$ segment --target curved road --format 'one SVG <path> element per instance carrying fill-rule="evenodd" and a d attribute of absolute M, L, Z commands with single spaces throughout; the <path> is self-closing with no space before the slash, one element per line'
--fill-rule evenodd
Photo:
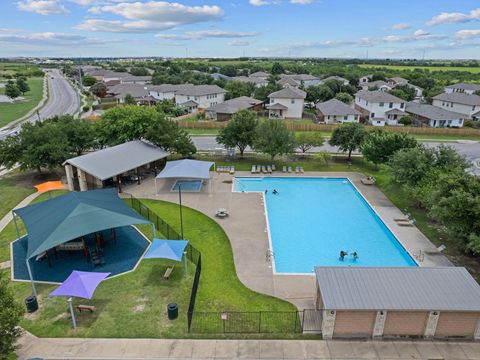
<path fill-rule="evenodd" d="M 31 116 L 20 123 L 9 127 L 8 125 L 0 130 L 0 140 L 19 131 L 22 125 L 27 122 L 31 122 L 32 123 L 38 121 L 40 115 L 40 121 L 56 115 L 73 114 L 78 110 L 79 101 L 77 93 L 70 84 L 57 69 L 50 69 L 46 70 L 49 89 L 49 97 L 47 102 L 39 111 L 39 117 L 36 112 Z"/>

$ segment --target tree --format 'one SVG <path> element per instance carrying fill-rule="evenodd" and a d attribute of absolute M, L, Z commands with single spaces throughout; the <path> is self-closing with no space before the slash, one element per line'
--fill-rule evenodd
<path fill-rule="evenodd" d="M 82 155 L 85 151 L 96 147 L 97 145 L 95 133 L 93 124 L 87 120 L 77 119 L 70 115 L 64 115 L 62 116 L 58 116 L 45 120 L 45 122 L 52 122 L 59 128 L 62 133 L 66 135 L 68 146 L 68 152 L 77 156 Z"/>
<path fill-rule="evenodd" d="M 257 116 L 254 112 L 247 109 L 243 109 L 234 114 L 232 118 L 228 123 L 226 127 L 221 129 L 216 139 L 218 143 L 223 145 L 228 148 L 238 148 L 240 152 L 240 156 L 243 157 L 245 149 L 248 146 L 252 147 L 254 142 L 257 123 Z"/>
<path fill-rule="evenodd" d="M 95 77 L 87 75 L 82 78 L 82 81 L 83 85 L 89 87 L 94 85 L 97 81 Z"/>
<path fill-rule="evenodd" d="M 135 100 L 131 94 L 126 94 L 125 98 L 124 99 L 124 103 L 128 105 L 136 105 L 136 101 Z"/>
<path fill-rule="evenodd" d="M 348 161 L 351 161 L 351 153 L 357 149 L 359 149 L 363 143 L 366 133 L 364 126 L 358 123 L 345 123 L 334 129 L 331 137 L 329 141 L 330 145 L 334 146 L 338 146 L 341 151 L 348 151 Z"/>
<path fill-rule="evenodd" d="M 285 124 L 282 120 L 264 120 L 259 123 L 257 127 L 254 143 L 254 149 L 264 153 L 270 155 L 272 160 L 278 155 L 288 154 L 294 152 L 295 146 L 295 141 L 294 134 L 288 130 Z"/>
<path fill-rule="evenodd" d="M 324 140 L 320 132 L 316 132 L 312 131 L 313 132 L 299 132 L 295 133 L 295 139 L 296 147 L 300 149 L 304 153 L 311 149 L 313 147 L 318 147 L 323 145 Z"/>
<path fill-rule="evenodd" d="M 326 151 L 319 151 L 315 156 L 315 158 L 324 162 L 327 167 L 329 166 L 329 161 L 330 161 L 332 157 L 330 153 Z"/>
<path fill-rule="evenodd" d="M 18 77 L 16 80 L 16 85 L 18 89 L 22 94 L 23 96 L 26 92 L 30 91 L 30 87 L 25 77 Z"/>
<path fill-rule="evenodd" d="M 361 148 L 363 156 L 369 161 L 373 162 L 377 168 L 379 164 L 387 163 L 393 155 L 396 152 L 401 149 L 416 147 L 418 144 L 416 140 L 408 134 L 402 133 L 391 133 L 378 129 L 368 133 Z"/>
<path fill-rule="evenodd" d="M 13 292 L 9 287 L 9 279 L 3 274 L 6 272 L 0 272 L 0 359 L 9 359 L 11 354 L 17 349 L 16 343 L 22 332 L 19 326 L 20 317 L 23 315 L 23 309 L 16 301 Z"/>
<path fill-rule="evenodd" d="M 334 98 L 335 94 L 328 86 L 324 85 L 311 85 L 313 86 L 309 86 L 306 90 L 307 93 L 306 98 L 307 102 L 317 103 L 319 102 L 323 102 L 331 99 Z"/>
<path fill-rule="evenodd" d="M 371 78 L 371 82 L 377 81 L 379 80 L 386 81 L 386 77 L 384 73 L 374 73 Z"/>
<path fill-rule="evenodd" d="M 350 104 L 353 100 L 353 96 L 348 93 L 344 92 L 340 92 L 335 95 L 335 99 L 336 99 L 343 102 L 347 104 Z"/>
<path fill-rule="evenodd" d="M 475 95 L 480 96 L 480 90 L 478 90 L 474 92 Z"/>
<path fill-rule="evenodd" d="M 392 176 L 394 181 L 402 185 L 406 185 L 410 187 L 414 187 L 424 179 L 433 166 L 435 160 L 433 151 L 422 146 L 418 146 L 414 148 L 402 149 L 396 152 L 392 157 L 389 163 Z"/>
<path fill-rule="evenodd" d="M 409 86 L 410 85 L 399 85 L 389 91 L 389 93 L 406 101 L 411 101 L 415 99 L 416 93 L 415 89 L 414 88 Z"/>
<path fill-rule="evenodd" d="M 105 97 L 107 93 L 107 88 L 105 84 L 100 82 L 98 82 L 96 83 L 90 87 L 90 91 L 95 95 L 101 98 Z"/>
<path fill-rule="evenodd" d="M 148 70 L 144 67 L 143 66 L 140 66 L 136 67 L 132 67 L 129 72 L 131 74 L 135 76 L 148 76 L 149 74 Z"/>
<path fill-rule="evenodd" d="M 271 69 L 271 74 L 275 75 L 279 75 L 285 73 L 285 69 L 284 68 L 279 62 L 274 62 Z"/>
<path fill-rule="evenodd" d="M 255 85 L 252 83 L 248 83 L 237 81 L 230 81 L 226 83 L 225 89 L 227 92 L 225 98 L 226 100 L 239 97 L 242 96 L 248 96 L 248 97 L 252 96 L 252 95 L 255 90 Z"/>
<path fill-rule="evenodd" d="M 276 84 L 269 84 L 269 85 L 258 87 L 255 88 L 254 93 L 254 98 L 263 101 L 267 101 L 268 99 L 268 95 L 272 93 L 281 89 L 282 88 L 280 85 Z"/>
<path fill-rule="evenodd" d="M 10 98 L 13 99 L 14 99 L 21 95 L 21 92 L 18 87 L 13 81 L 9 80 L 7 84 L 5 86 L 5 95 Z"/>
<path fill-rule="evenodd" d="M 171 120 L 166 119 L 163 115 L 160 114 L 153 119 L 152 118 L 152 123 L 145 132 L 145 139 L 171 153 L 176 153 L 185 156 L 190 156 L 196 153 L 196 148 L 191 139 L 189 134 L 183 129 L 179 127 L 177 123 Z"/>
<path fill-rule="evenodd" d="M 232 65 L 227 65 L 223 67 L 222 67 L 219 72 L 224 75 L 231 77 L 235 77 L 237 75 L 237 71 L 235 67 Z"/>

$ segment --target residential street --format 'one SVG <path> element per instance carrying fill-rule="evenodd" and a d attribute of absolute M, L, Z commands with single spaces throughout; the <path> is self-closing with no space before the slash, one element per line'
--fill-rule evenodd
<path fill-rule="evenodd" d="M 78 105 L 78 97 L 76 92 L 73 88 L 57 69 L 47 69 L 48 76 L 49 98 L 43 108 L 39 110 L 40 119 L 42 120 L 56 115 L 73 114 L 77 111 Z M 0 140 L 18 131 L 23 123 L 30 122 L 34 122 L 38 120 L 38 115 L 35 113 L 21 123 L 9 128 L 8 126 L 0 130 Z"/>

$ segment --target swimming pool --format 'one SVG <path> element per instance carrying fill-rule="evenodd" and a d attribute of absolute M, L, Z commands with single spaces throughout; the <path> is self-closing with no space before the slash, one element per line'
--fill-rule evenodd
<path fill-rule="evenodd" d="M 201 190 L 202 184 L 202 180 L 177 180 L 174 184 L 171 189 L 171 191 L 178 191 L 180 186 L 182 191 L 193 192 L 198 192 Z"/>
<path fill-rule="evenodd" d="M 415 262 L 348 179 L 344 178 L 283 178 L 279 177 L 257 178 L 241 177 L 234 180 L 234 191 L 245 192 L 265 192 L 266 207 L 271 245 L 274 253 L 274 271 L 278 273 L 312 273 L 314 266 L 416 266 Z M 341 261 L 339 254 L 343 250 L 349 254 Z M 358 253 L 358 259 L 353 259 L 352 252 Z M 277 190 L 279 194 L 274 194 L 272 190 Z"/>

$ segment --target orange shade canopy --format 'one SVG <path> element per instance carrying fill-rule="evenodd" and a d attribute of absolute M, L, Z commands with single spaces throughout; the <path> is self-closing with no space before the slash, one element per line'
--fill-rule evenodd
<path fill-rule="evenodd" d="M 60 182 L 62 181 L 49 181 L 34 186 L 36 188 L 38 192 L 45 192 L 54 190 L 58 190 L 65 189 L 64 185 Z"/>

